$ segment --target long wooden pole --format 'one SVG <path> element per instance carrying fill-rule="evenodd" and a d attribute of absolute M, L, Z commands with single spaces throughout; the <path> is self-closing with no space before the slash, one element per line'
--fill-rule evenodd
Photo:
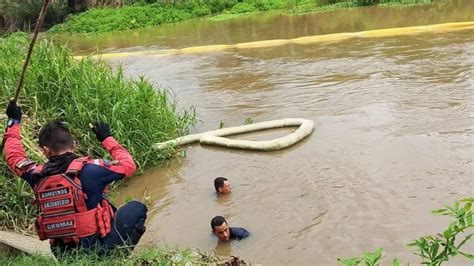
<path fill-rule="evenodd" d="M 38 35 L 39 31 L 40 30 L 44 19 L 47 12 L 47 9 L 50 2 L 50 0 L 45 0 L 42 7 L 38 18 L 36 23 L 35 28 L 32 39 L 30 43 L 26 58 L 23 67 L 15 94 L 12 100 L 10 100 L 16 103 L 18 101 L 19 95 L 23 86 L 25 77 L 26 71 L 28 67 L 32 52 Z M 0 149 L 0 153 L 3 153 L 3 151 L 5 144 L 5 137 L 4 139 L 3 137 L 2 142 Z M 5 129 L 6 133 L 7 129 Z"/>

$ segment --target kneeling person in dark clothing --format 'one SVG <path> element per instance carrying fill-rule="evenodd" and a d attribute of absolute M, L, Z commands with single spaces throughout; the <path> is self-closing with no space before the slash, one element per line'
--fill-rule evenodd
<path fill-rule="evenodd" d="M 229 227 L 229 226 L 225 218 L 221 216 L 215 216 L 211 221 L 211 226 L 213 234 L 214 234 L 222 241 L 227 241 L 235 239 L 240 240 L 245 238 L 249 236 L 250 234 L 246 229 L 238 227 Z"/>
<path fill-rule="evenodd" d="M 7 131 L 4 135 L 6 159 L 9 168 L 28 183 L 34 189 L 35 199 L 34 203 L 39 209 L 39 214 L 36 221 L 36 229 L 40 240 L 49 240 L 54 254 L 58 257 L 67 252 L 79 249 L 90 249 L 97 248 L 100 254 L 109 254 L 118 246 L 133 246 L 137 244 L 145 230 L 145 224 L 147 209 L 145 205 L 137 201 L 131 201 L 117 210 L 110 203 L 106 195 L 108 184 L 132 175 L 137 168 L 129 152 L 117 142 L 112 135 L 107 124 L 97 123 L 92 129 L 103 146 L 113 157 L 114 161 L 80 156 L 74 153 L 76 147 L 72 135 L 67 127 L 61 122 L 51 122 L 46 124 L 39 133 L 39 146 L 48 160 L 46 164 L 39 164 L 27 158 L 20 136 L 20 123 L 22 115 L 21 108 L 17 106 L 15 102 L 10 102 L 6 112 L 9 119 Z"/>

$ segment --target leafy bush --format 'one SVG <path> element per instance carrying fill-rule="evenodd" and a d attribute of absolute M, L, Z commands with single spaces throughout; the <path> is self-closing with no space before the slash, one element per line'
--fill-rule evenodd
<path fill-rule="evenodd" d="M 443 233 L 439 233 L 434 235 L 421 237 L 408 244 L 409 247 L 415 248 L 415 254 L 419 256 L 422 260 L 421 264 L 436 266 L 448 261 L 452 257 L 460 255 L 470 260 L 474 260 L 474 255 L 461 250 L 461 249 L 472 237 L 474 233 L 468 233 L 467 230 L 474 228 L 473 220 L 474 216 L 472 206 L 474 202 L 474 198 L 466 198 L 454 203 L 452 206 L 445 206 L 445 208 L 432 211 L 432 213 L 440 215 L 449 216 L 454 219 Z M 372 266 L 379 265 L 383 258 L 382 254 L 383 248 L 378 248 L 373 253 L 365 251 L 362 257 L 350 258 L 338 258 L 338 262 L 343 265 L 350 266 L 358 266 L 363 260 L 366 266 Z M 394 266 L 400 265 L 399 260 L 394 257 L 393 262 Z M 461 206 L 462 202 L 465 205 Z"/>
<path fill-rule="evenodd" d="M 222 16 L 217 16 L 212 20 L 221 20 L 237 16 L 237 14 L 250 13 L 257 11 L 261 11 L 283 9 L 290 13 L 312 12 L 315 11 L 320 12 L 334 10 L 342 8 L 381 3 L 408 3 L 431 2 L 431 0 L 244 0 L 240 2 L 236 0 L 131 0 L 124 2 L 130 5 L 119 8 L 93 8 L 83 13 L 71 16 L 65 23 L 54 26 L 49 32 L 93 33 L 97 33 L 152 26 L 156 26 L 165 23 L 181 21 L 191 18 L 204 16 L 212 14 L 222 14 Z"/>
<path fill-rule="evenodd" d="M 208 3 L 211 9 L 212 13 L 219 13 L 229 9 L 233 7 L 238 1 L 236 0 L 209 0 L 209 2 Z"/>
<path fill-rule="evenodd" d="M 351 0 L 351 2 L 357 6 L 362 6 L 373 5 L 378 4 L 380 0 Z"/>
<path fill-rule="evenodd" d="M 204 5 L 195 5 L 192 10 L 192 14 L 196 16 L 203 16 L 208 15 L 212 13 L 211 9 L 208 6 Z"/>
<path fill-rule="evenodd" d="M 108 8 L 92 9 L 84 13 L 77 15 L 71 16 L 66 23 L 57 25 L 50 29 L 50 32 L 74 32 L 78 33 L 95 32 L 104 32 L 159 25 L 163 23 L 177 22 L 198 16 L 197 14 L 192 12 L 186 8 L 180 8 L 169 5 L 154 5 L 144 6 L 128 6 L 116 9 L 112 8 Z"/>
<path fill-rule="evenodd" d="M 233 6 L 231 10 L 230 9 L 230 13 L 236 14 L 247 13 L 251 13 L 257 11 L 257 8 L 252 4 L 244 2 L 240 2 Z"/>
<path fill-rule="evenodd" d="M 452 257 L 459 255 L 463 256 L 471 260 L 474 260 L 474 254 L 470 254 L 460 250 L 474 234 L 474 233 L 467 234 L 467 230 L 474 227 L 473 220 L 473 214 L 472 205 L 474 202 L 474 198 L 468 198 L 459 201 L 465 205 L 461 206 L 459 202 L 455 202 L 452 206 L 447 206 L 444 208 L 432 211 L 435 214 L 453 217 L 454 221 L 450 223 L 449 227 L 442 233 L 431 236 L 421 237 L 418 239 L 411 242 L 408 246 L 411 247 L 416 248 L 416 254 L 422 258 L 423 264 L 438 265 L 449 260 Z M 461 241 L 459 241 L 459 237 L 463 237 Z M 462 232 L 465 236 L 461 235 Z"/>
<path fill-rule="evenodd" d="M 259 0 L 255 1 L 255 6 L 258 10 L 263 11 L 279 9 L 283 9 L 285 6 L 285 2 L 282 0 Z"/>

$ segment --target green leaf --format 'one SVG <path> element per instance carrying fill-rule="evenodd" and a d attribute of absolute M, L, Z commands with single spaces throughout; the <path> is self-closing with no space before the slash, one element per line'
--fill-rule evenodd
<path fill-rule="evenodd" d="M 461 241 L 457 247 L 458 249 L 462 247 L 470 238 L 471 240 L 471 238 L 474 234 L 470 234 L 466 236 L 463 241 Z"/>
<path fill-rule="evenodd" d="M 465 227 L 466 225 L 466 221 L 465 220 L 461 218 L 460 220 L 459 218 L 459 222 L 461 226 L 461 227 Z"/>
<path fill-rule="evenodd" d="M 453 245 L 454 240 L 453 238 L 452 242 L 448 242 L 447 245 L 448 250 L 449 254 L 453 255 L 452 256 L 456 255 L 458 251 L 456 247 L 456 246 Z"/>
<path fill-rule="evenodd" d="M 124 198 L 126 199 L 124 200 L 126 203 L 132 201 L 134 198 L 132 196 L 128 195 Z"/>
<path fill-rule="evenodd" d="M 460 254 L 467 258 L 471 260 L 474 260 L 474 254 L 470 254 L 459 251 L 458 250 L 459 254 Z"/>
<path fill-rule="evenodd" d="M 362 261 L 362 259 L 360 258 L 337 258 L 337 262 L 343 265 L 348 266 L 358 266 Z"/>
<path fill-rule="evenodd" d="M 459 211 L 459 202 L 456 202 L 454 203 L 452 208 L 457 211 L 458 209 Z"/>
<path fill-rule="evenodd" d="M 364 261 L 367 266 L 371 266 L 378 265 L 378 261 L 382 258 L 382 254 L 383 248 L 377 248 L 373 253 L 369 252 L 364 252 Z"/>
<path fill-rule="evenodd" d="M 436 257 L 437 254 L 439 249 L 439 243 L 435 242 L 433 243 L 432 244 L 430 248 L 430 253 L 432 258 Z"/>
<path fill-rule="evenodd" d="M 443 234 L 446 239 L 449 239 L 451 236 L 451 231 L 452 230 L 448 229 L 444 231 Z"/>
<path fill-rule="evenodd" d="M 458 201 L 463 202 L 469 202 L 474 203 L 474 198 L 472 197 L 470 198 L 464 198 Z"/>
<path fill-rule="evenodd" d="M 471 202 L 467 202 L 464 207 L 465 208 L 463 208 L 465 212 L 469 212 L 471 210 L 472 204 Z"/>
<path fill-rule="evenodd" d="M 393 260 L 393 266 L 400 266 L 400 264 L 398 258 L 395 257 Z"/>
<path fill-rule="evenodd" d="M 433 214 L 446 214 L 447 210 L 448 209 L 443 208 L 441 209 L 439 209 L 431 211 Z"/>

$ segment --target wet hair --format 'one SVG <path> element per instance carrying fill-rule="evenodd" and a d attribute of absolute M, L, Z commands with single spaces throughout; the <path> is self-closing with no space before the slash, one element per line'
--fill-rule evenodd
<path fill-rule="evenodd" d="M 227 223 L 226 219 L 222 216 L 215 216 L 211 221 L 211 227 L 213 231 L 216 226 L 220 226 L 224 223 Z"/>
<path fill-rule="evenodd" d="M 65 124 L 59 121 L 53 121 L 46 123 L 42 128 L 39 133 L 39 144 L 42 148 L 46 146 L 55 152 L 60 152 L 66 149 L 73 147 L 74 143 L 73 137 L 69 130 Z"/>
<path fill-rule="evenodd" d="M 214 186 L 216 191 L 219 192 L 218 189 L 224 186 L 224 182 L 227 181 L 228 181 L 228 179 L 224 177 L 218 177 L 216 178 L 215 178 L 214 182 Z"/>

